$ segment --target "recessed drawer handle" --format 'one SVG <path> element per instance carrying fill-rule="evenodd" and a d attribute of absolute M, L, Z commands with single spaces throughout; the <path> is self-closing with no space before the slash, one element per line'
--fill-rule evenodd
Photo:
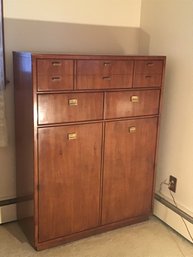
<path fill-rule="evenodd" d="M 111 62 L 104 62 L 104 66 L 107 66 L 111 65 Z"/>
<path fill-rule="evenodd" d="M 78 104 L 78 100 L 76 99 L 69 99 L 68 102 L 69 106 L 77 106 Z"/>
<path fill-rule="evenodd" d="M 154 65 L 154 63 L 150 62 L 150 63 L 145 64 L 149 67 Z"/>
<path fill-rule="evenodd" d="M 148 75 L 146 76 L 144 77 L 148 79 L 152 77 L 153 76 Z"/>
<path fill-rule="evenodd" d="M 61 66 L 62 65 L 61 62 L 52 62 L 52 65 L 55 66 Z"/>
<path fill-rule="evenodd" d="M 59 77 L 52 77 L 52 81 L 55 82 L 61 81 L 61 77 L 57 76 Z"/>
<path fill-rule="evenodd" d="M 111 80 L 111 77 L 103 77 L 103 80 L 109 80 L 107 81 Z"/>
<path fill-rule="evenodd" d="M 129 134 L 130 133 L 135 133 L 136 131 L 136 127 L 134 126 L 130 127 L 128 129 Z"/>
<path fill-rule="evenodd" d="M 67 138 L 68 136 L 68 140 L 73 140 L 77 139 L 77 133 L 73 132 L 74 133 L 68 133 Z"/>
<path fill-rule="evenodd" d="M 137 103 L 139 102 L 139 97 L 134 95 L 133 97 L 132 95 L 130 99 L 132 101 L 130 102 Z"/>

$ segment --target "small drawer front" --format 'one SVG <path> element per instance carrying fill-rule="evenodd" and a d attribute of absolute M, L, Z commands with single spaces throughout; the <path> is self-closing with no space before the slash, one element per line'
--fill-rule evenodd
<path fill-rule="evenodd" d="M 50 94 L 38 95 L 38 124 L 47 124 L 67 122 L 102 119 L 103 115 L 103 93 L 73 93 L 71 94 Z"/>
<path fill-rule="evenodd" d="M 87 61 L 78 61 L 77 64 L 77 89 L 95 89 L 122 88 L 130 88 L 132 85 L 133 63 L 135 62 L 131 61 L 118 61 L 110 60 L 106 61 L 96 60 L 95 61 L 91 60 L 90 61 L 86 60 Z"/>
<path fill-rule="evenodd" d="M 163 62 L 161 61 L 147 60 L 149 61 L 136 61 L 135 63 L 134 74 L 133 83 L 133 87 L 160 87 L 162 83 L 162 76 L 163 66 Z"/>
<path fill-rule="evenodd" d="M 77 74 L 81 76 L 82 75 L 99 75 L 120 74 L 124 75 L 125 74 L 131 74 L 133 71 L 133 61 L 129 61 L 103 60 L 80 60 L 82 61 L 77 61 Z"/>
<path fill-rule="evenodd" d="M 39 91 L 60 90 L 72 90 L 73 88 L 73 61 L 71 60 L 57 60 L 51 59 L 53 60 L 42 59 L 44 60 L 38 60 L 37 63 L 37 81 L 38 89 Z"/>
<path fill-rule="evenodd" d="M 116 92 L 107 92 L 106 94 L 105 111 L 105 118 L 113 118 L 126 117 L 137 116 L 150 115 L 154 115 L 159 113 L 159 105 L 160 91 L 158 90 L 148 90 L 144 91 L 138 91 Z"/>

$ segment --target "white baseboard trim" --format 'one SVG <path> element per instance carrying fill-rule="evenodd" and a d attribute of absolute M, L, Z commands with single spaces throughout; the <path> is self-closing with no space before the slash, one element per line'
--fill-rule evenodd
<path fill-rule="evenodd" d="M 154 210 L 153 212 L 155 216 L 156 216 L 165 223 L 171 227 L 188 240 L 192 243 L 193 243 L 189 235 L 181 218 L 179 214 L 178 214 L 173 210 L 169 208 L 162 203 L 156 199 L 154 199 Z M 193 224 L 187 220 L 185 218 L 185 221 L 189 229 L 191 234 L 193 235 Z"/>
<path fill-rule="evenodd" d="M 9 222 L 17 220 L 16 209 L 16 204 L 10 204 L 8 205 L 0 206 L 0 224 Z"/>

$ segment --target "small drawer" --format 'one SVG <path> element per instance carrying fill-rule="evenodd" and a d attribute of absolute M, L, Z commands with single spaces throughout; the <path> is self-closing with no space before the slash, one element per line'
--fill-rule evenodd
<path fill-rule="evenodd" d="M 156 74 L 162 74 L 163 66 L 163 62 L 158 60 L 157 61 L 153 60 L 147 60 L 145 61 L 135 61 L 135 67 L 134 71 L 135 73 L 139 73 Z"/>
<path fill-rule="evenodd" d="M 105 76 L 110 74 L 112 75 L 121 74 L 119 75 L 129 74 L 133 73 L 133 70 L 134 62 L 129 60 L 130 61 L 126 60 L 80 60 L 82 61 L 77 61 L 77 75 L 81 76 L 82 75 L 101 75 L 101 74 Z"/>
<path fill-rule="evenodd" d="M 46 94 L 38 95 L 38 124 L 47 124 L 58 123 L 78 121 L 91 120 L 97 120 L 102 119 L 103 115 L 103 93 L 73 93 L 67 94 Z"/>
<path fill-rule="evenodd" d="M 134 89 L 136 87 L 160 87 L 162 83 L 162 76 L 163 66 L 163 62 L 161 61 L 147 60 L 149 61 L 136 61 L 135 64 L 134 72 L 133 85 Z"/>
<path fill-rule="evenodd" d="M 162 74 L 150 74 L 152 75 L 143 73 L 141 74 L 136 74 L 134 75 L 133 86 L 134 88 L 147 87 L 161 87 L 162 81 Z"/>
<path fill-rule="evenodd" d="M 105 119 L 112 118 L 126 117 L 137 116 L 150 115 L 154 115 L 159 113 L 159 107 L 160 91 L 158 90 L 146 90 L 144 91 L 137 91 L 115 92 L 107 92 L 106 94 L 105 109 Z"/>
<path fill-rule="evenodd" d="M 101 89 L 124 88 L 128 88 L 132 87 L 132 78 L 134 62 L 132 61 L 121 61 L 109 60 L 105 61 L 97 60 L 89 60 L 83 61 L 83 60 L 77 62 L 77 89 Z"/>
<path fill-rule="evenodd" d="M 42 59 L 44 60 L 37 60 L 37 86 L 39 91 L 60 90 L 72 90 L 73 88 L 73 61 L 71 60 L 57 60 L 51 59 L 53 60 L 46 59 Z"/>

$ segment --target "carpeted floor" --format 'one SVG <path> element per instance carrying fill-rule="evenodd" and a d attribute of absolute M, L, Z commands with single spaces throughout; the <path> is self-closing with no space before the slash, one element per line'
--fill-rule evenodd
<path fill-rule="evenodd" d="M 43 251 L 37 252 L 29 245 L 16 222 L 3 225 L 0 226 L 0 257 L 78 257 L 185 257 L 193 257 L 193 245 L 166 226 L 160 221 L 153 216 L 149 221 L 115 230 L 113 231 L 94 236 L 68 244 Z"/>

